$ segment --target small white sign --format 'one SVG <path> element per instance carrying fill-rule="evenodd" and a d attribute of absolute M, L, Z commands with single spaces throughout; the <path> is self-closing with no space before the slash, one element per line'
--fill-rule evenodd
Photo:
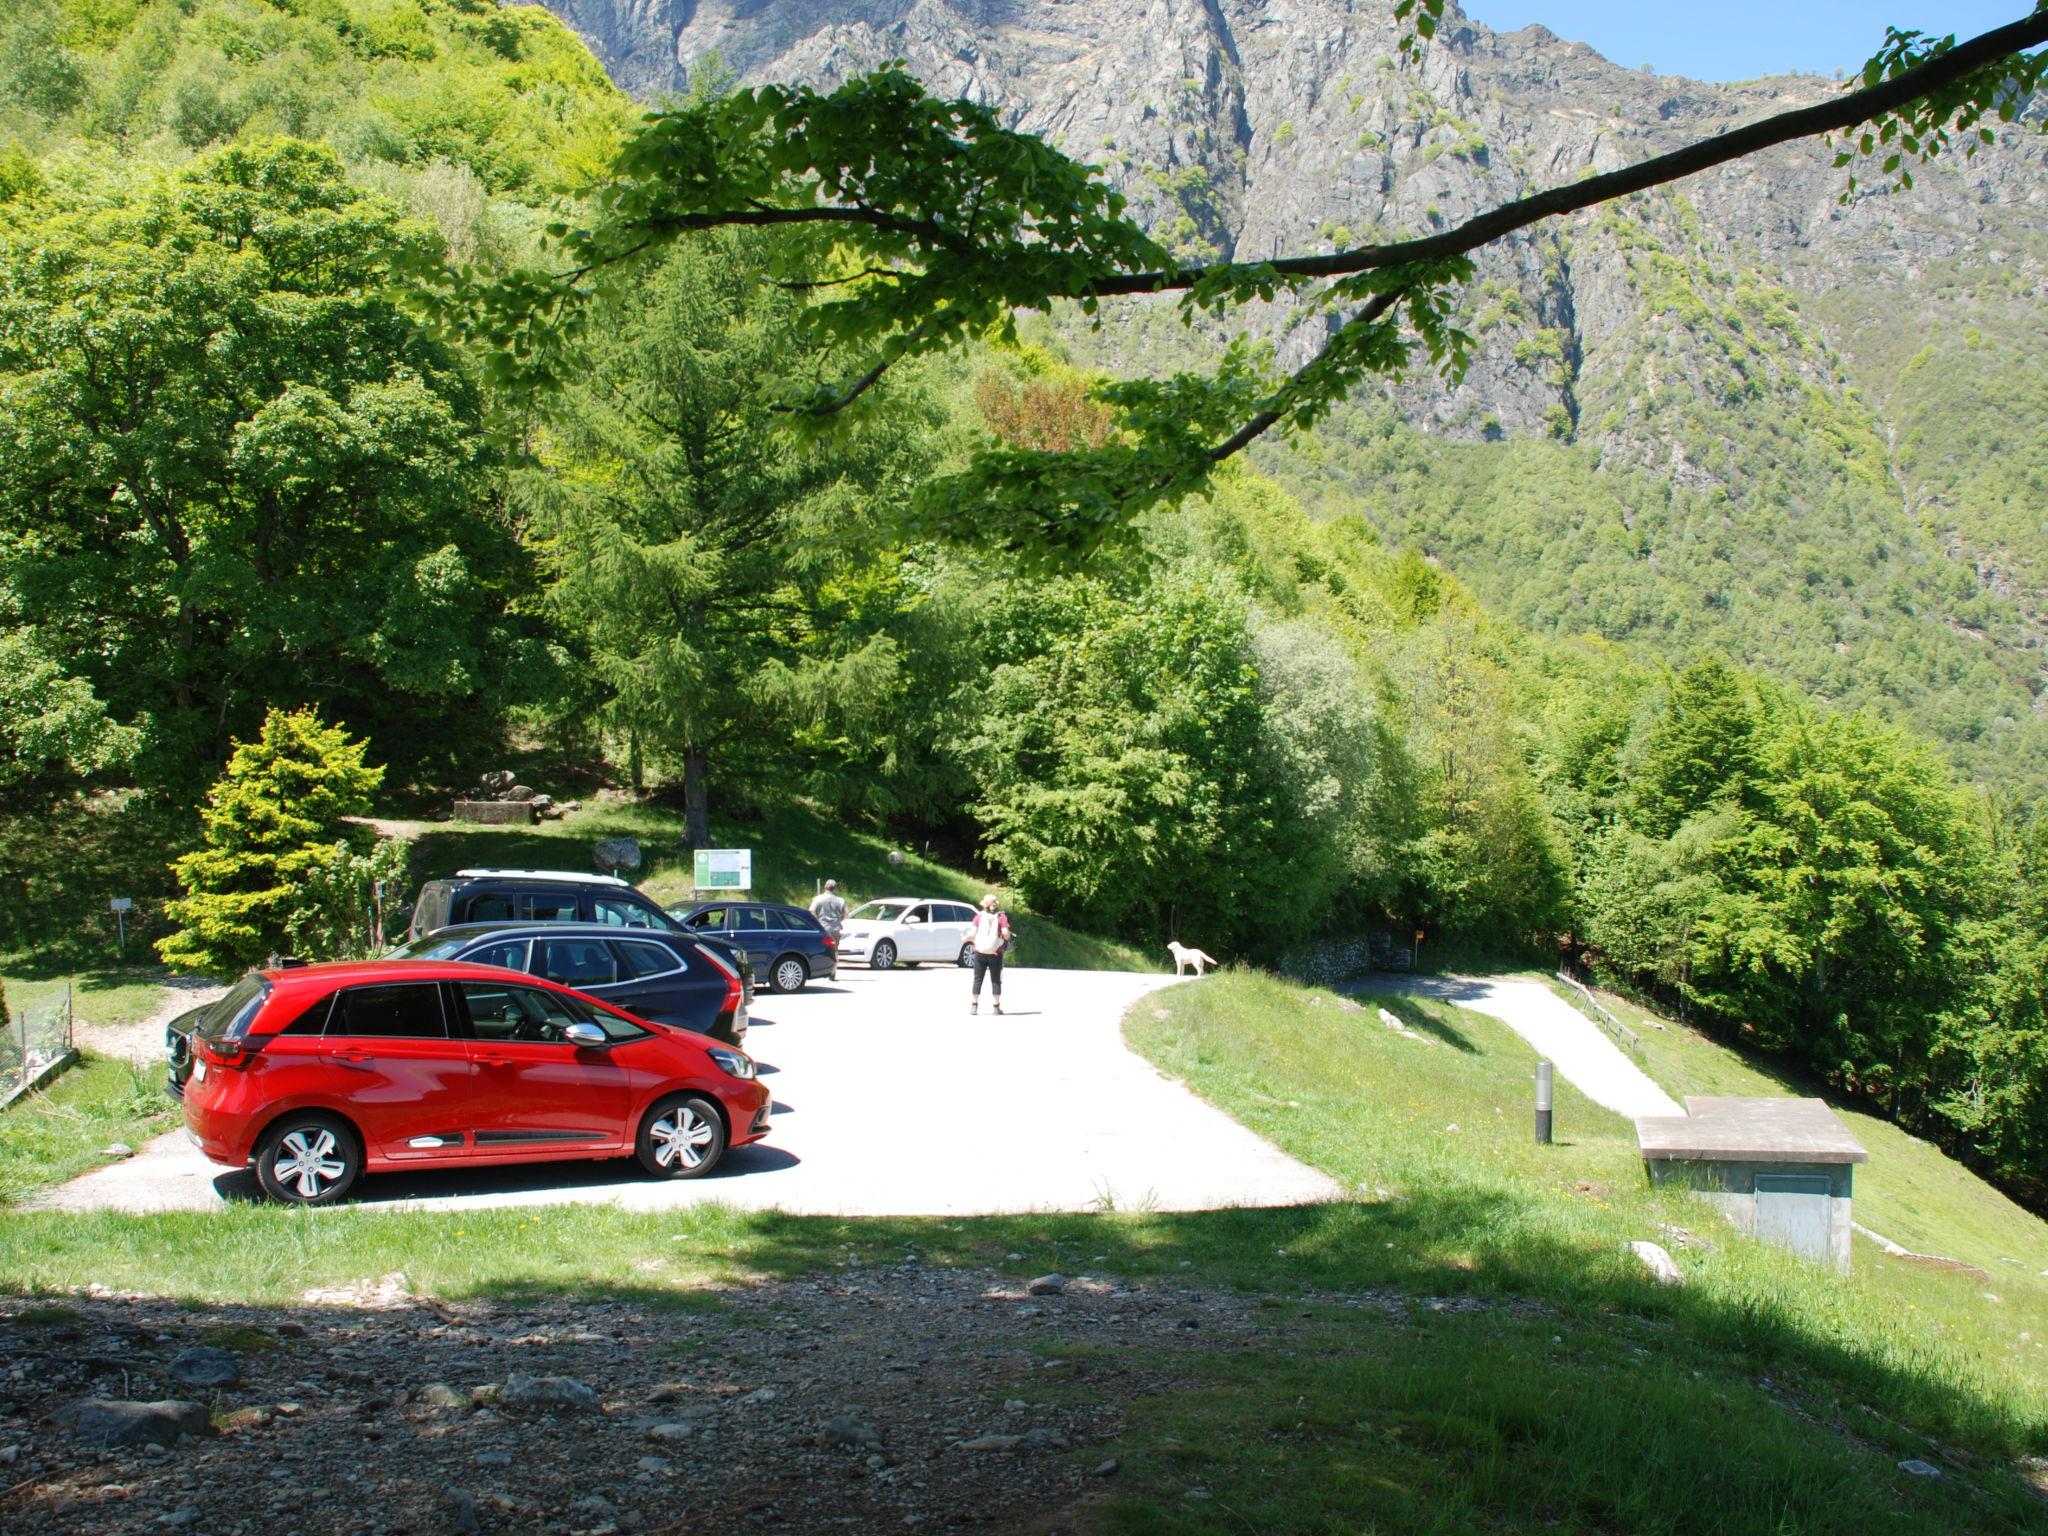
<path fill-rule="evenodd" d="M 133 908 L 133 898 L 117 897 L 110 900 L 110 910 L 115 913 L 125 913 Z"/>

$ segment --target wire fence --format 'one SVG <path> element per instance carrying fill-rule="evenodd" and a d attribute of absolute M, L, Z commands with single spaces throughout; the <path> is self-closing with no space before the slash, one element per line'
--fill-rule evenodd
<path fill-rule="evenodd" d="M 67 982 L 60 996 L 17 1011 L 0 1032 L 0 1102 L 11 1102 L 55 1067 L 64 1062 L 73 1050 L 73 1018 L 71 986 Z"/>

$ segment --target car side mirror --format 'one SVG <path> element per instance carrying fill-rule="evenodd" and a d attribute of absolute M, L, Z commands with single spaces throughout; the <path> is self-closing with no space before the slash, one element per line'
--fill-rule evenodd
<path fill-rule="evenodd" d="M 565 1040 L 577 1046 L 586 1048 L 603 1046 L 608 1043 L 608 1037 L 602 1029 L 592 1024 L 580 1022 L 568 1025 L 563 1032 Z"/>
<path fill-rule="evenodd" d="M 914 925 L 921 924 L 923 919 L 915 915 L 904 918 L 905 925 Z"/>

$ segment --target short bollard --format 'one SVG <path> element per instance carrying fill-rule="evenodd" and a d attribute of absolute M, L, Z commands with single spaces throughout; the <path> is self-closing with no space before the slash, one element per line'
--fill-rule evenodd
<path fill-rule="evenodd" d="M 1535 1091 L 1535 1134 L 1538 1145 L 1552 1144 L 1553 1101 L 1553 1068 L 1550 1060 L 1539 1060 L 1536 1068 Z"/>

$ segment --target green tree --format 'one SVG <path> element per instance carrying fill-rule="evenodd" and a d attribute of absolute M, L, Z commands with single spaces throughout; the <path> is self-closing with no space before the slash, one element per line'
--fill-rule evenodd
<path fill-rule="evenodd" d="M 423 332 L 391 292 L 394 253 L 431 261 L 435 237 L 352 186 L 331 151 L 284 140 L 223 151 L 177 172 L 0 224 L 0 589 L 37 639 L 122 720 L 142 727 L 145 781 L 180 783 L 222 759 L 229 734 L 252 727 L 263 705 L 324 702 L 377 729 L 405 730 L 407 751 L 454 744 L 476 727 L 475 708 L 517 676 L 523 638 L 504 613 L 530 577 L 510 524 L 493 508 L 478 393 L 449 350 Z"/>
<path fill-rule="evenodd" d="M 332 892 L 338 848 L 365 854 L 370 835 L 343 820 L 367 813 L 385 770 L 365 763 L 366 742 L 349 740 L 342 727 L 325 725 L 313 711 L 270 710 L 256 739 L 237 745 L 203 812 L 203 845 L 173 865 L 183 895 L 168 904 L 167 914 L 180 930 L 157 944 L 167 965 L 226 977 L 290 950 L 295 931 L 325 943 L 335 940 L 334 908 L 339 905 L 365 906 L 359 889 L 344 901 Z M 356 867 L 357 877 L 383 867 L 373 863 Z"/>
<path fill-rule="evenodd" d="M 912 593 L 877 589 L 873 569 L 894 561 L 883 513 L 930 463 L 931 418 L 913 394 L 893 389 L 873 398 L 856 430 L 828 439 L 794 430 L 777 407 L 779 383 L 805 363 L 791 336 L 802 296 L 761 280 L 762 268 L 791 260 L 756 234 L 727 233 L 679 248 L 613 316 L 605 342 L 591 346 L 581 382 L 562 397 L 536 470 L 522 484 L 527 504 L 541 515 L 552 608 L 590 658 L 606 715 L 631 748 L 682 773 L 688 841 L 708 843 L 711 782 L 750 766 L 787 772 L 792 737 L 855 735 L 898 691 L 906 662 L 884 621 Z"/>
<path fill-rule="evenodd" d="M 1305 428 L 1372 377 L 1399 374 L 1419 354 L 1456 376 L 1474 342 L 1458 325 L 1459 290 L 1475 273 L 1471 253 L 1515 231 L 1677 180 L 1789 141 L 1828 134 L 1855 135 L 1842 160 L 1882 154 L 1882 175 L 1910 184 L 1909 159 L 1932 157 L 1957 136 L 1971 153 L 1994 121 L 2012 122 L 2048 68 L 2046 0 L 2018 20 L 1966 42 L 1893 32 L 1856 87 L 1816 106 L 1780 113 L 1630 166 L 1541 189 L 1425 237 L 1259 261 L 1189 264 L 1141 229 L 1105 179 L 976 102 L 936 102 L 899 66 L 853 79 L 830 92 L 773 84 L 657 112 L 628 141 L 589 227 L 555 226 L 562 253 L 554 269 L 474 276 L 453 283 L 446 302 L 495 347 L 497 378 L 509 385 L 550 385 L 566 375 L 563 342 L 590 320 L 567 296 L 593 277 L 610 286 L 648 252 L 707 228 L 826 225 L 846 250 L 846 281 L 802 316 L 807 336 L 848 356 L 833 379 L 802 392 L 800 404 L 820 416 L 843 411 L 901 359 L 957 346 L 1028 311 L 1073 301 L 1091 314 L 1105 297 L 1176 292 L 1189 321 L 1288 294 L 1329 314 L 1323 347 L 1292 375 L 1275 371 L 1269 351 L 1240 340 L 1204 371 L 1100 386 L 1118 428 L 1091 449 L 985 448 L 965 471 L 928 487 L 922 506 L 937 520 L 964 503 L 993 511 L 973 526 L 991 541 L 1041 553 L 1082 554 L 1128 532 L 1132 515 L 1206 485 L 1215 467 L 1273 428 Z M 1443 9 L 1439 0 L 1400 0 L 1395 9 L 1426 39 Z"/>
<path fill-rule="evenodd" d="M 1710 657 L 1693 664 L 1672 680 L 1665 703 L 1642 741 L 1629 775 L 1633 824 L 1654 837 L 1668 837 L 1680 824 L 1722 800 L 1740 803 L 1752 788 L 1756 774 L 1753 708 L 1744 679 L 1724 662 Z"/>
<path fill-rule="evenodd" d="M 0 632 L 0 805 L 24 806 L 73 786 L 93 774 L 125 761 L 134 751 L 134 732 L 114 724 L 88 684 L 67 673 L 44 653 L 30 632 Z"/>

